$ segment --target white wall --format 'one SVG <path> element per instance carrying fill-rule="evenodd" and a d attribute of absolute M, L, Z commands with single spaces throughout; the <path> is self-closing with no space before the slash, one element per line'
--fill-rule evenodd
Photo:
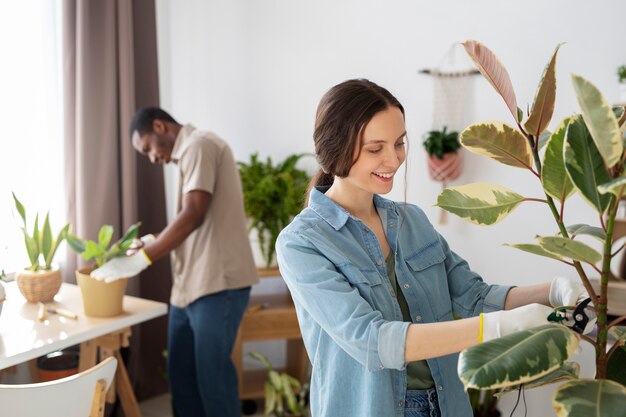
<path fill-rule="evenodd" d="M 593 81 L 611 102 L 618 99 L 616 67 L 626 61 L 623 39 L 626 34 L 620 0 L 592 3 L 581 0 L 529 0 L 522 3 L 493 0 L 458 1 L 370 0 L 322 0 L 192 1 L 178 2 L 158 0 L 160 70 L 163 105 L 182 121 L 215 131 L 230 143 L 237 159 L 244 160 L 255 150 L 278 159 L 295 152 L 312 151 L 312 130 L 317 102 L 329 87 L 348 78 L 366 77 L 388 88 L 405 106 L 410 145 L 407 200 L 423 207 L 435 223 L 439 212 L 432 206 L 441 187 L 428 179 L 420 136 L 431 127 L 432 85 L 430 78 L 416 73 L 420 69 L 438 65 L 452 44 L 472 37 L 491 47 L 508 69 L 522 109 L 531 104 L 539 78 L 557 43 L 568 42 L 560 50 L 557 68 L 557 105 L 551 128 L 564 116 L 578 109 L 568 75 L 575 72 Z M 573 274 L 567 266 L 502 247 L 502 243 L 530 242 L 538 234 L 552 234 L 557 230 L 546 206 L 536 203 L 525 203 L 499 225 L 489 228 L 475 226 L 453 217 L 438 228 L 460 254 L 490 282 L 521 285 L 545 281 L 555 274 Z M 541 197 L 539 184 L 530 174 L 466 153 L 464 173 L 456 184 L 480 181 L 498 182 L 526 196 Z M 471 120 L 498 119 L 513 122 L 502 100 L 482 78 L 475 79 L 475 105 L 467 110 Z M 566 223 L 597 222 L 580 198 L 574 198 L 566 210 Z M 403 200 L 403 184 L 398 183 L 391 198 Z"/>

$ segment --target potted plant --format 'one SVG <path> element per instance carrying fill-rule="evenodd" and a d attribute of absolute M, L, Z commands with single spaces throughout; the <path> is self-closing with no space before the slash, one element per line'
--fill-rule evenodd
<path fill-rule="evenodd" d="M 620 103 L 626 103 L 626 65 L 622 65 L 618 67 L 617 72 L 618 79 L 620 90 Z"/>
<path fill-rule="evenodd" d="M 23 224 L 21 228 L 23 234 L 30 265 L 17 273 L 16 279 L 19 290 L 28 302 L 34 303 L 51 301 L 58 292 L 62 283 L 62 278 L 60 269 L 52 264 L 54 256 L 60 244 L 65 238 L 70 226 L 69 223 L 64 226 L 56 237 L 52 233 L 48 214 L 46 214 L 41 230 L 39 226 L 39 213 L 36 214 L 31 235 L 28 230 L 25 207 L 12 192 L 16 210 L 21 219 Z"/>
<path fill-rule="evenodd" d="M 423 145 L 428 155 L 428 168 L 431 179 L 438 181 L 445 182 L 456 179 L 460 175 L 461 169 L 461 158 L 458 151 L 461 145 L 458 138 L 459 134 L 455 131 L 448 131 L 445 125 L 441 130 L 431 130 L 424 135 Z"/>
<path fill-rule="evenodd" d="M 597 319 L 597 334 L 592 337 L 578 333 L 566 326 L 551 324 L 520 332 L 478 345 L 462 352 L 459 361 L 459 376 L 467 388 L 509 390 L 523 387 L 527 388 L 565 380 L 552 397 L 553 405 L 559 416 L 615 416 L 622 410 L 626 400 L 623 372 L 626 366 L 626 329 L 617 326 L 626 316 L 609 321 L 607 315 L 609 300 L 608 287 L 611 259 L 625 247 L 613 247 L 613 231 L 618 203 L 626 188 L 625 156 L 622 130 L 626 115 L 623 107 L 611 108 L 595 86 L 577 74 L 571 76 L 581 113 L 564 118 L 552 134 L 546 131 L 553 114 L 556 92 L 556 61 L 558 46 L 545 69 L 527 118 L 518 107 L 513 87 L 506 70 L 490 49 L 471 39 L 462 44 L 480 70 L 503 98 L 514 120 L 514 124 L 495 122 L 476 123 L 463 130 L 460 136 L 462 145 L 470 151 L 492 158 L 501 163 L 525 170 L 538 181 L 543 197 L 525 197 L 499 185 L 487 183 L 480 183 L 447 188 L 438 196 L 437 205 L 467 220 L 484 225 L 496 224 L 524 201 L 542 204 L 555 221 L 557 229 L 553 236 L 537 236 L 537 242 L 508 245 L 526 252 L 560 261 L 574 268 L 594 302 L 593 309 Z M 599 225 L 568 224 L 564 209 L 567 198 L 577 192 L 598 213 Z M 581 340 L 593 345 L 596 353 L 596 379 L 578 379 L 578 365 L 567 361 Z M 600 275 L 598 290 L 593 288 L 583 264 Z M 579 240 L 584 234 L 600 241 L 601 251 Z M 610 334 L 615 339 L 611 347 L 608 343 Z"/>
<path fill-rule="evenodd" d="M 111 244 L 114 230 L 111 225 L 103 225 L 99 232 L 97 241 L 81 239 L 71 234 L 66 237 L 69 246 L 86 260 L 93 259 L 96 264 L 76 271 L 77 282 L 81 290 L 85 315 L 95 317 L 108 317 L 118 315 L 123 312 L 123 297 L 127 286 L 128 278 L 121 279 L 108 283 L 94 279 L 89 275 L 95 268 L 101 266 L 112 258 L 125 255 L 132 245 L 137 236 L 140 223 L 138 222 L 130 227 L 121 239 Z"/>
<path fill-rule="evenodd" d="M 257 261 L 257 266 L 268 268 L 275 264 L 275 243 L 280 231 L 301 211 L 310 178 L 304 170 L 296 168 L 296 164 L 306 154 L 296 154 L 288 156 L 284 161 L 274 164 L 269 156 L 264 162 L 260 160 L 257 153 L 252 153 L 249 162 L 238 162 L 239 172 L 241 178 L 246 214 L 249 220 L 249 231 L 256 231 L 256 238 L 250 238 L 253 242 L 253 250 L 256 246 L 260 250 L 262 257 L 262 261 Z M 254 245 L 254 240 L 258 240 L 258 245 Z"/>
<path fill-rule="evenodd" d="M 255 352 L 250 352 L 250 356 L 264 364 L 268 371 L 268 375 L 267 380 L 264 385 L 265 393 L 265 403 L 264 416 L 272 415 L 275 417 L 304 417 L 307 413 L 308 407 L 307 402 L 308 388 L 308 384 L 302 384 L 295 378 L 285 373 L 280 373 L 274 369 L 272 364 L 267 358 L 260 354 Z"/>

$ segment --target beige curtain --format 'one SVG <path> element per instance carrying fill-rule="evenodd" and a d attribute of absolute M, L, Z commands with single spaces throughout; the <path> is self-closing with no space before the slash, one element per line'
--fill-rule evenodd
<path fill-rule="evenodd" d="M 68 216 L 74 235 L 95 240 L 100 227 L 105 224 L 113 224 L 117 236 L 138 220 L 142 221 L 141 233 L 159 232 L 166 224 L 164 190 L 162 168 L 152 165 L 132 149 L 128 135 L 130 119 L 137 108 L 148 105 L 158 105 L 159 101 L 154 0 L 63 0 L 64 101 L 66 189 L 68 193 Z M 134 328 L 127 366 L 139 400 L 164 392 L 167 388 L 162 372 L 165 366 L 162 353 L 166 346 L 166 318 L 160 318 Z M 130 280 L 127 294 L 167 302 L 171 285 L 169 262 L 165 260 L 158 262 L 137 278 Z M 72 271 L 84 262 L 73 253 L 69 253 L 66 281 L 75 282 Z"/>

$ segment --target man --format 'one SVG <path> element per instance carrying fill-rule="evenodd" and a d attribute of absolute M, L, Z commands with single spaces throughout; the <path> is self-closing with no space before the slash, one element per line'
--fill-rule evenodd
<path fill-rule="evenodd" d="M 212 133 L 201 131 L 190 125 L 181 125 L 162 109 L 151 107 L 141 109 L 134 115 L 130 128 L 133 147 L 155 164 L 176 163 L 179 171 L 176 218 L 155 238 L 143 237 L 145 244 L 138 252 L 126 257 L 113 259 L 92 273 L 93 277 L 110 281 L 121 277 L 134 276 L 153 262 L 171 252 L 173 279 L 168 334 L 168 376 L 175 409 L 181 417 L 228 417 L 240 415 L 240 409 L 236 371 L 230 357 L 240 322 L 249 299 L 250 285 L 259 282 L 248 239 L 240 180 L 236 164 L 229 146 Z"/>

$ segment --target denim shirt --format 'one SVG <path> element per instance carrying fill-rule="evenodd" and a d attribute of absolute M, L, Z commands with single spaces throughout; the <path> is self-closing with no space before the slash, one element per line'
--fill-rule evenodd
<path fill-rule="evenodd" d="M 325 189 L 312 189 L 309 204 L 280 235 L 277 241 L 277 252 L 280 271 L 293 297 L 303 338 L 312 366 L 310 404 L 313 417 L 403 417 L 406 389 L 406 374 L 404 356 L 407 330 L 410 323 L 402 321 L 402 315 L 387 275 L 385 260 L 375 234 L 359 219 L 350 214 L 323 194 Z M 452 251 L 443 237 L 436 232 L 421 209 L 413 205 L 393 202 L 375 195 L 374 203 L 381 218 L 395 260 L 397 280 L 408 303 L 413 323 L 429 323 L 453 320 L 453 313 L 463 318 L 502 309 L 510 286 L 486 285 L 479 275 L 469 269 L 468 263 Z M 437 389 L 442 416 L 455 417 L 473 416 L 468 398 L 457 375 L 458 353 L 427 360 Z"/>

